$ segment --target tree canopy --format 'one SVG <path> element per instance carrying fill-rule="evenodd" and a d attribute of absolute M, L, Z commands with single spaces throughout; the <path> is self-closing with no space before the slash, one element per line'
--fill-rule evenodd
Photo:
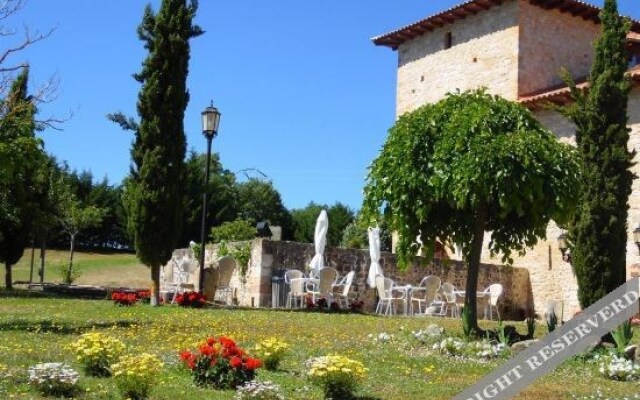
<path fill-rule="evenodd" d="M 576 139 L 584 173 L 580 185 L 575 188 L 581 193 L 576 215 L 569 231 L 571 258 L 578 282 L 578 296 L 582 307 L 588 307 L 626 281 L 626 257 L 628 202 L 634 175 L 630 170 L 635 152 L 628 151 L 629 134 L 627 108 L 631 85 L 627 73 L 627 35 L 630 23 L 618 15 L 616 0 L 606 0 L 600 15 L 602 23 L 602 32 L 595 45 L 595 56 L 589 80 L 591 89 L 585 94 L 580 92 L 573 82 L 569 81 L 575 103 L 563 110 L 577 126 Z"/>
<path fill-rule="evenodd" d="M 471 329 L 477 330 L 476 299 L 478 272 L 485 230 L 491 231 L 490 252 L 502 254 L 504 261 L 509 262 L 513 251 L 522 252 L 546 234 L 549 219 L 562 223 L 571 217 L 576 200 L 574 189 L 578 179 L 579 167 L 575 150 L 557 141 L 553 134 L 542 128 L 531 112 L 519 105 L 480 90 L 446 95 L 439 103 L 428 104 L 401 116 L 393 127 L 379 155 L 370 166 L 366 182 L 363 212 L 375 218 L 383 206 L 387 207 L 389 227 L 400 235 L 397 250 L 400 266 L 407 265 L 420 248 L 415 239 L 419 234 L 423 244 L 434 243 L 438 240 L 449 245 L 459 244 L 468 267 L 465 306 L 470 312 L 468 323 Z M 430 245 L 424 252 L 434 254 Z"/>
<path fill-rule="evenodd" d="M 178 242 L 182 225 L 184 198 L 182 185 L 186 172 L 185 164 L 186 142 L 183 123 L 185 110 L 189 100 L 186 84 L 190 54 L 190 39 L 202 35 L 202 29 L 192 23 L 197 9 L 197 1 L 175 0 L 163 0 L 157 14 L 147 5 L 142 22 L 138 29 L 139 38 L 143 41 L 148 54 L 143 64 L 142 71 L 133 77 L 143 85 L 138 97 L 137 109 L 140 119 L 139 125 L 121 115 L 111 116 L 114 121 L 135 130 L 136 134 L 131 154 L 134 164 L 131 175 L 125 190 L 125 196 L 128 202 L 129 227 L 133 233 L 137 256 L 145 264 L 151 267 L 151 274 L 154 285 L 154 297 L 158 292 L 160 267 L 169 260 Z"/>

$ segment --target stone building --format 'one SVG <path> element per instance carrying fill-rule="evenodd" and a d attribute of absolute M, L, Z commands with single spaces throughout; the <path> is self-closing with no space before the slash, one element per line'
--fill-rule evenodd
<path fill-rule="evenodd" d="M 427 103 L 438 101 L 448 92 L 486 87 L 490 92 L 520 103 L 532 110 L 543 125 L 555 133 L 559 139 L 568 143 L 575 143 L 575 126 L 567 119 L 545 107 L 549 102 L 563 104 L 570 101 L 568 90 L 560 78 L 561 69 L 567 69 L 577 82 L 584 81 L 589 72 L 593 58 L 593 43 L 600 31 L 599 8 L 576 0 L 471 0 L 389 33 L 373 38 L 375 44 L 396 50 L 398 55 L 397 84 L 397 116 Z M 564 299 L 565 320 L 579 309 L 576 278 L 570 264 L 564 261 L 555 241 L 562 231 L 552 222 L 547 230 L 547 240 L 542 241 L 524 257 L 516 259 L 514 266 L 528 268 L 536 311 L 542 310 L 544 302 L 551 299 Z M 630 132 L 629 148 L 640 151 L 640 30 L 640 23 L 632 20 L 632 28 L 628 38 L 629 60 L 629 73 L 634 83 L 629 102 Z M 627 257 L 627 275 L 631 274 L 630 266 L 640 261 L 638 248 L 633 241 L 632 231 L 640 222 L 640 179 L 635 179 L 629 202 Z M 491 259 L 485 246 L 482 262 L 497 263 L 497 259 Z M 636 175 L 640 176 L 640 158 L 633 168 Z"/>

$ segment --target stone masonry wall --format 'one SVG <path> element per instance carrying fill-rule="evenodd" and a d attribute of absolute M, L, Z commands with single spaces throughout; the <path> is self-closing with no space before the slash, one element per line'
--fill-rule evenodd
<path fill-rule="evenodd" d="M 548 10 L 532 5 L 527 1 L 519 0 L 518 20 L 520 29 L 519 36 L 519 92 L 522 95 L 545 89 L 563 83 L 560 77 L 561 69 L 566 68 L 574 78 L 580 78 L 588 75 L 593 57 L 593 42 L 599 33 L 599 24 L 553 9 Z"/>
<path fill-rule="evenodd" d="M 247 307 L 270 307 L 272 298 L 271 278 L 288 269 L 298 269 L 308 273 L 308 265 L 316 252 L 313 244 L 256 239 L 251 242 L 251 258 L 244 285 L 239 274 L 239 267 L 235 270 L 230 284 L 233 288 L 233 297 L 236 304 Z M 531 286 L 529 280 L 529 272 L 525 269 L 485 264 L 481 266 L 478 287 L 479 292 L 493 283 L 502 283 L 505 289 L 503 297 L 499 304 L 502 317 L 506 319 L 521 319 L 533 309 Z M 435 275 L 461 289 L 466 285 L 466 267 L 460 262 L 441 262 L 437 260 L 427 263 L 425 259 L 418 257 L 415 264 L 403 272 L 398 270 L 395 255 L 388 252 L 382 252 L 380 264 L 386 277 L 390 277 L 400 284 L 408 284 L 417 285 L 424 276 Z M 342 276 L 352 270 L 356 271 L 353 289 L 358 298 L 365 301 L 366 310 L 370 312 L 375 309 L 375 290 L 368 287 L 366 282 L 370 263 L 369 250 L 326 248 L 325 255 L 325 265 L 335 267 Z M 190 258 L 192 274 L 188 281 L 196 283 L 198 274 L 197 261 L 193 259 L 193 252 L 188 249 L 176 249 L 173 254 L 175 259 Z M 206 260 L 217 260 L 217 246 L 210 244 L 207 248 Z"/>
<path fill-rule="evenodd" d="M 540 242 L 523 257 L 516 257 L 514 266 L 525 268 L 529 271 L 535 309 L 540 312 L 546 300 L 555 299 L 564 300 L 564 319 L 570 319 L 580 308 L 577 293 L 577 281 L 572 266 L 562 260 L 561 254 L 557 246 L 556 240 L 562 231 L 551 221 L 546 232 L 547 239 Z M 630 266 L 640 261 L 637 247 L 633 241 L 632 231 L 640 222 L 640 179 L 636 178 L 632 186 L 632 193 L 629 198 L 629 212 L 627 224 L 628 235 L 626 260 L 627 268 L 627 276 L 630 277 Z M 636 164 L 632 167 L 632 171 L 640 177 L 640 89 L 636 88 L 631 93 L 628 107 L 630 116 L 629 123 L 631 130 L 628 148 L 637 152 L 635 160 Z M 557 135 L 561 141 L 575 146 L 575 126 L 568 120 L 556 112 L 548 110 L 536 111 L 536 116 L 541 123 Z M 483 262 L 497 262 L 490 257 L 486 250 L 482 258 Z"/>
<path fill-rule="evenodd" d="M 478 290 L 483 290 L 492 283 L 502 283 L 505 288 L 504 297 L 499 305 L 504 318 L 523 318 L 526 312 L 533 309 L 529 275 L 526 269 L 485 264 L 481 266 L 478 286 Z M 435 275 L 459 288 L 464 289 L 466 278 L 466 269 L 462 262 L 448 262 L 443 263 L 438 260 L 428 263 L 425 259 L 418 257 L 415 264 L 403 272 L 398 270 L 396 256 L 388 252 L 382 252 L 380 264 L 385 276 L 394 279 L 397 283 L 417 285 L 424 276 Z M 374 307 L 375 290 L 369 288 L 366 282 L 371 261 L 368 250 L 333 248 L 327 248 L 325 252 L 325 265 L 335 267 L 342 276 L 351 271 L 356 271 L 353 290 L 357 292 L 359 298 L 365 300 L 368 311 L 372 311 Z M 262 241 L 263 261 L 269 260 L 270 265 L 264 264 L 262 267 L 265 272 L 268 267 L 273 271 L 289 269 L 298 269 L 308 273 L 308 265 L 315 254 L 314 245 L 302 243 Z"/>
<path fill-rule="evenodd" d="M 517 22 L 518 14 L 517 1 L 508 1 L 501 5 L 492 7 L 490 12 L 481 12 L 418 37 L 398 47 L 399 62 L 397 80 L 397 115 L 399 116 L 424 104 L 440 100 L 446 93 L 485 86 L 492 92 L 513 100 L 517 98 L 518 92 L 517 80 L 518 72 L 518 31 Z M 444 50 L 444 37 L 447 32 L 451 32 L 454 46 Z"/>

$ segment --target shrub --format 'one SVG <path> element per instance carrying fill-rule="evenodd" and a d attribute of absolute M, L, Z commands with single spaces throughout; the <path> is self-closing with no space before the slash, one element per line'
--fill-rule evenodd
<path fill-rule="evenodd" d="M 157 356 L 144 353 L 139 355 L 125 355 L 120 357 L 117 363 L 113 364 L 111 369 L 116 385 L 123 397 L 133 400 L 142 400 L 147 398 L 150 389 L 157 379 L 157 377 L 163 366 L 163 364 Z"/>
<path fill-rule="evenodd" d="M 270 382 L 259 382 L 251 381 L 238 388 L 233 400 L 286 400 L 279 386 Z"/>
<path fill-rule="evenodd" d="M 251 222 L 244 220 L 237 220 L 229 222 L 223 222 L 220 226 L 211 228 L 211 238 L 214 243 L 218 243 L 224 241 L 228 242 L 237 241 L 242 241 L 254 239 L 256 236 L 256 227 Z"/>
<path fill-rule="evenodd" d="M 198 292 L 191 291 L 176 295 L 176 300 L 177 304 L 183 307 L 200 308 L 206 304 L 206 297 Z"/>
<path fill-rule="evenodd" d="M 110 366 L 124 353 L 125 345 L 120 341 L 96 332 L 83 334 L 80 339 L 71 345 L 72 349 L 76 351 L 76 358 L 78 362 L 82 364 L 87 374 L 94 376 L 111 376 Z"/>
<path fill-rule="evenodd" d="M 637 364 L 632 361 L 616 355 L 613 355 L 609 357 L 605 357 L 599 368 L 600 373 L 605 377 L 610 379 L 624 381 L 640 380 L 640 364 Z"/>
<path fill-rule="evenodd" d="M 353 393 L 359 383 L 364 377 L 367 370 L 361 362 L 337 355 L 329 355 L 310 359 L 306 363 L 308 370 L 307 375 L 311 382 L 321 387 L 324 392 L 325 399 L 339 399 L 344 400 L 353 398 Z"/>
<path fill-rule="evenodd" d="M 44 396 L 69 397 L 73 397 L 78 390 L 77 381 L 78 383 L 78 373 L 67 365 L 60 363 L 41 363 L 29 368 L 28 373 L 28 380 L 29 384 L 37 388 Z"/>
<path fill-rule="evenodd" d="M 135 304 L 138 300 L 138 299 L 135 293 L 130 293 L 118 291 L 113 292 L 111 297 L 115 305 L 120 306 L 131 306 Z"/>
<path fill-rule="evenodd" d="M 246 354 L 232 339 L 225 337 L 216 338 L 211 336 L 199 348 L 197 352 L 184 351 L 180 354 L 180 358 L 191 371 L 195 383 L 200 386 L 211 386 L 217 389 L 234 389 L 239 386 L 254 379 L 256 370 L 261 366 L 261 361 Z"/>
<path fill-rule="evenodd" d="M 288 344 L 275 338 L 269 338 L 258 343 L 255 347 L 256 355 L 262 359 L 265 369 L 272 371 L 277 370 L 280 362 L 286 353 L 289 346 Z"/>
<path fill-rule="evenodd" d="M 71 284 L 77 280 L 83 273 L 76 267 L 75 269 L 70 269 L 68 264 L 62 263 L 57 266 L 58 277 L 59 276 L 64 284 Z"/>

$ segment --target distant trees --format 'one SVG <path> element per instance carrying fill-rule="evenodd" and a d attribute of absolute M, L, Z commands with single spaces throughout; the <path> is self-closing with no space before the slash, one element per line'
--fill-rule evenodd
<path fill-rule="evenodd" d="M 40 190 L 45 176 L 40 169 L 46 160 L 41 141 L 35 137 L 35 119 L 36 109 L 31 97 L 27 94 L 29 69 L 25 67 L 12 84 L 9 93 L 0 103 L 4 113 L 0 119 L 0 159 L 2 163 L 0 170 L 0 262 L 5 263 L 5 285 L 7 289 L 12 289 L 12 267 L 22 256 L 25 248 L 32 237 L 37 216 L 45 194 Z"/>
<path fill-rule="evenodd" d="M 322 209 L 326 209 L 329 221 L 329 228 L 327 234 L 327 246 L 339 246 L 342 240 L 344 230 L 354 219 L 354 211 L 339 202 L 330 207 L 326 205 L 322 205 L 312 202 L 302 209 L 294 209 L 291 213 L 293 221 L 293 239 L 298 242 L 313 243 L 316 222 Z"/>
<path fill-rule="evenodd" d="M 148 52 L 141 72 L 135 75 L 135 79 L 143 85 L 138 97 L 137 109 L 140 120 L 139 124 L 117 113 L 110 118 L 122 126 L 135 130 L 135 141 L 131 152 L 134 165 L 124 193 L 128 210 L 129 226 L 135 245 L 136 253 L 141 262 L 150 267 L 154 290 L 152 302 L 156 300 L 160 282 L 160 267 L 169 260 L 179 240 L 183 217 L 184 195 L 182 184 L 186 175 L 185 163 L 186 145 L 183 123 L 185 110 L 190 99 L 186 86 L 190 54 L 190 40 L 202 34 L 200 27 L 192 24 L 197 8 L 197 1 L 163 0 L 159 12 L 155 15 L 150 5 L 146 6 L 142 22 L 138 29 L 138 34 Z"/>
<path fill-rule="evenodd" d="M 631 86 L 629 78 L 625 76 L 627 69 L 626 37 L 630 26 L 628 21 L 618 15 L 616 0 L 606 0 L 599 17 L 602 22 L 602 32 L 595 45 L 595 57 L 589 78 L 590 86 L 587 94 L 579 92 L 573 82 L 569 82 L 575 103 L 564 110 L 577 126 L 576 138 L 578 151 L 582 162 L 583 172 L 581 184 L 575 188 L 580 192 L 580 198 L 574 220 L 569 231 L 572 264 L 578 281 L 578 296 L 582 307 L 586 308 L 625 282 L 626 278 L 626 257 L 628 200 L 634 175 L 630 170 L 635 151 L 628 151 L 629 133 L 627 107 Z"/>

